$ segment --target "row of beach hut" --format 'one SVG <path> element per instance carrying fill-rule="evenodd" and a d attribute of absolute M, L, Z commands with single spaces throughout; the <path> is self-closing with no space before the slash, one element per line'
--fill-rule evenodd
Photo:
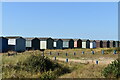
<path fill-rule="evenodd" d="M 21 52 L 27 50 L 37 50 L 52 49 L 65 49 L 72 48 L 70 49 L 75 48 L 107 48 L 114 47 L 118 47 L 120 46 L 120 42 L 119 41 L 105 40 L 97 40 L 81 39 L 60 39 L 44 38 L 25 38 L 17 36 L 15 37 L 0 37 L 0 53 L 8 51 L 14 51 Z"/>

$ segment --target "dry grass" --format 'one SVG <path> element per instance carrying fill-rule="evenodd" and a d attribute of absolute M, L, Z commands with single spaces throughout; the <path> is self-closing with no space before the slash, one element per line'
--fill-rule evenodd
<path fill-rule="evenodd" d="M 104 69 L 106 65 L 98 65 L 92 64 L 88 64 L 81 67 L 78 67 L 78 69 L 74 70 L 72 73 L 66 74 L 62 76 L 59 77 L 61 78 L 104 78 L 104 77 L 101 73 L 101 72 L 103 69 L 103 67 Z"/>
<path fill-rule="evenodd" d="M 93 60 L 95 59 L 100 60 L 110 59 L 114 59 L 118 58 L 118 54 L 113 54 L 113 50 L 116 48 L 107 48 L 101 49 L 103 48 L 100 48 L 96 49 L 73 49 L 57 50 L 45 50 L 45 56 L 50 57 L 50 58 L 56 56 L 58 58 L 63 58 L 76 59 Z M 60 76 L 60 78 L 104 78 L 101 74 L 101 72 L 105 66 L 108 66 L 105 64 L 101 65 L 103 64 L 98 65 L 94 64 L 84 64 L 73 62 L 65 63 L 67 62 L 57 61 L 61 64 L 65 64 L 63 65 L 68 66 L 71 68 L 72 72 L 64 75 Z M 22 53 L 18 53 L 17 55 L 12 56 L 8 56 L 8 55 L 4 53 L 5 54 L 1 54 L 2 56 L 2 61 L 4 66 L 7 65 L 14 65 L 19 61 L 23 61 L 28 57 L 33 54 L 42 54 L 42 52 L 38 50 L 35 51 L 31 50 L 32 51 L 27 51 Z M 26 75 L 28 77 L 32 77 L 37 78 L 39 74 L 30 74 L 26 72 L 22 71 L 19 73 Z M 8 78 L 10 74 L 15 73 L 15 72 L 10 71 L 12 72 L 10 73 L 9 74 L 9 69 L 8 72 L 4 72 L 3 76 L 5 77 L 7 76 Z M 105 50 L 105 55 L 101 54 L 101 50 Z M 90 52 L 93 50 L 95 51 L 95 54 L 94 55 Z M 49 55 L 49 52 L 52 52 L 52 55 Z M 76 52 L 76 54 L 74 57 L 73 53 Z M 84 53 L 86 54 L 82 54 L 82 51 L 86 52 Z M 60 55 L 58 56 L 57 54 L 59 51 Z M 68 53 L 68 56 L 65 55 L 65 53 Z"/>
<path fill-rule="evenodd" d="M 114 59 L 118 58 L 118 54 L 113 54 L 114 48 L 108 49 L 110 48 L 103 48 L 105 49 L 101 48 L 97 48 L 99 49 L 72 49 L 58 50 L 47 50 L 45 51 L 45 55 L 49 57 L 54 57 L 55 56 L 59 58 L 63 58 L 78 59 L 82 59 L 87 60 L 85 59 L 95 60 L 93 59 L 97 60 L 95 59 L 99 60 L 106 59 L 110 59 L 110 58 L 114 60 Z M 92 51 L 92 50 L 96 53 L 93 55 L 91 51 Z M 105 54 L 102 54 L 101 52 L 103 49 Z M 49 55 L 50 52 L 52 52 L 52 55 Z M 60 55 L 59 56 L 57 55 L 58 51 Z M 82 54 L 82 52 L 83 51 L 86 53 Z M 66 53 L 68 53 L 68 56 L 66 56 Z M 76 54 L 77 55 L 74 55 L 74 51 Z"/>

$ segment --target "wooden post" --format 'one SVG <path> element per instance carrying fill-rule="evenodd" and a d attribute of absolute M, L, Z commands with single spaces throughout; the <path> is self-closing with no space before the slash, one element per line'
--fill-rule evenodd
<path fill-rule="evenodd" d="M 104 50 L 102 50 L 102 54 L 104 54 Z"/>
<path fill-rule="evenodd" d="M 82 51 L 82 54 L 84 54 L 84 51 Z"/>
<path fill-rule="evenodd" d="M 96 64 L 98 64 L 98 60 L 96 60 Z"/>
<path fill-rule="evenodd" d="M 54 60 L 56 60 L 56 57 L 54 57 Z"/>
<path fill-rule="evenodd" d="M 50 52 L 50 55 L 52 55 L 52 52 Z"/>
<path fill-rule="evenodd" d="M 59 56 L 59 53 L 56 54 Z"/>
<path fill-rule="evenodd" d="M 92 54 L 94 54 L 94 51 L 92 51 Z"/>
<path fill-rule="evenodd" d="M 114 54 L 116 54 L 116 50 L 114 50 Z"/>
<path fill-rule="evenodd" d="M 43 60 L 44 58 L 44 53 L 45 49 L 41 49 L 42 53 L 43 51 L 42 57 L 43 55 Z"/>
<path fill-rule="evenodd" d="M 76 55 L 75 51 L 74 53 L 74 57 Z"/>
<path fill-rule="evenodd" d="M 66 58 L 66 62 L 68 62 L 68 58 Z"/>
<path fill-rule="evenodd" d="M 67 56 L 68 56 L 67 52 L 66 55 Z"/>

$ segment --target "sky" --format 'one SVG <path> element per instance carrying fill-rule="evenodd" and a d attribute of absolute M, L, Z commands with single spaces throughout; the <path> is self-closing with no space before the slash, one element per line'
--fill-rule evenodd
<path fill-rule="evenodd" d="M 117 40 L 118 38 L 118 7 L 117 2 L 3 2 L 2 5 L 2 32 L 4 36 L 14 36 L 33 37 L 43 37 L 62 38 L 75 38 L 97 40 Z"/>
<path fill-rule="evenodd" d="M 120 2 L 119 0 L 118 7 L 118 15 L 119 13 L 118 18 L 118 39 L 120 42 Z"/>

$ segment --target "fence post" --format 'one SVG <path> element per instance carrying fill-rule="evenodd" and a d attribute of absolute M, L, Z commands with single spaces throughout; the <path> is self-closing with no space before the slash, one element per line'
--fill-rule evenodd
<path fill-rule="evenodd" d="M 75 55 L 76 55 L 75 51 L 74 54 Z"/>
<path fill-rule="evenodd" d="M 68 62 L 68 58 L 66 58 L 66 62 Z"/>
<path fill-rule="evenodd" d="M 116 54 L 116 50 L 114 50 L 114 54 Z"/>
<path fill-rule="evenodd" d="M 67 52 L 66 55 L 67 56 L 68 56 Z"/>
<path fill-rule="evenodd" d="M 56 57 L 54 57 L 54 60 L 56 60 Z"/>
<path fill-rule="evenodd" d="M 84 54 L 84 51 L 82 51 L 82 54 Z"/>
<path fill-rule="evenodd" d="M 92 54 L 94 54 L 94 51 L 92 51 Z"/>
<path fill-rule="evenodd" d="M 42 56 L 44 56 L 44 53 L 42 51 Z"/>
<path fill-rule="evenodd" d="M 98 60 L 96 60 L 96 64 L 98 64 Z"/>
<path fill-rule="evenodd" d="M 104 54 L 104 50 L 102 50 L 102 54 Z"/>
<path fill-rule="evenodd" d="M 51 55 L 52 55 L 51 51 L 50 54 Z"/>
<path fill-rule="evenodd" d="M 56 54 L 59 56 L 59 53 Z"/>

